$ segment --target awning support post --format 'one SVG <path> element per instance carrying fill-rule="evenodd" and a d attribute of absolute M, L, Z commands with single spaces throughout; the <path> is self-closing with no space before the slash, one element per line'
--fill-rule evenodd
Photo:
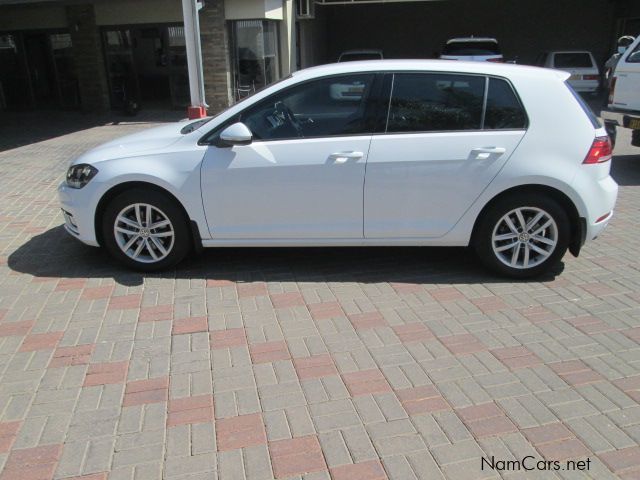
<path fill-rule="evenodd" d="M 198 12 L 203 5 L 196 0 L 182 0 L 182 4 L 184 24 L 184 31 L 186 48 L 190 94 L 190 100 L 191 104 L 188 108 L 188 115 L 189 119 L 203 118 L 207 115 L 205 97 L 200 34 Z"/>

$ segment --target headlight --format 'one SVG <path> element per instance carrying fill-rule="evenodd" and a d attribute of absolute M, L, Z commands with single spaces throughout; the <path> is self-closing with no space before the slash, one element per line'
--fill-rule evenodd
<path fill-rule="evenodd" d="M 88 164 L 79 164 L 77 165 L 73 165 L 68 169 L 66 177 L 66 182 L 69 187 L 79 189 L 84 187 L 98 172 L 96 168 Z"/>

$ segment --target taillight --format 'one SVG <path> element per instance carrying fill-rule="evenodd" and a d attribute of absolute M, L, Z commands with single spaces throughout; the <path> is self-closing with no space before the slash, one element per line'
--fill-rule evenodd
<path fill-rule="evenodd" d="M 607 162 L 612 159 L 612 145 L 609 136 L 603 136 L 595 138 L 589 151 L 582 164 L 595 164 Z"/>
<path fill-rule="evenodd" d="M 599 78 L 599 76 L 597 75 L 583 75 L 583 80 L 598 80 Z"/>
<path fill-rule="evenodd" d="M 486 60 L 489 62 L 495 62 L 502 63 L 504 62 L 503 58 L 491 58 Z"/>
<path fill-rule="evenodd" d="M 608 104 L 613 104 L 615 87 L 616 86 L 617 78 L 618 77 L 614 76 L 611 82 L 609 93 Z"/>

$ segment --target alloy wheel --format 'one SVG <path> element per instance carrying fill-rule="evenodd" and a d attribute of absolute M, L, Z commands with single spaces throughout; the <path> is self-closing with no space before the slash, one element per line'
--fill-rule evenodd
<path fill-rule="evenodd" d="M 558 243 L 558 227 L 553 217 L 544 210 L 534 207 L 521 207 L 512 210 L 503 216 L 497 223 L 492 234 L 492 246 L 494 254 L 504 264 L 512 268 L 521 269 L 528 269 L 541 264 L 553 253 Z"/>
<path fill-rule="evenodd" d="M 175 234 L 173 226 L 167 215 L 159 209 L 150 204 L 136 203 L 126 207 L 119 212 L 114 223 L 114 234 L 117 244 L 123 253 L 136 262 L 147 263 L 153 263 L 161 261 L 168 256 L 174 246 Z"/>

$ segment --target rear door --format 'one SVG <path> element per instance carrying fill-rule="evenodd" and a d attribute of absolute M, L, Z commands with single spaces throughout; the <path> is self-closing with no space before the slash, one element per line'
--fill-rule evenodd
<path fill-rule="evenodd" d="M 395 73 L 391 82 L 391 95 L 385 130 L 373 136 L 367 162 L 364 198 L 364 238 L 389 238 L 440 237 L 449 231 L 489 184 L 506 162 L 524 135 L 527 122 L 526 115 L 510 84 L 502 79 L 473 75 L 433 73 Z M 488 92 L 485 109 L 485 91 Z"/>

